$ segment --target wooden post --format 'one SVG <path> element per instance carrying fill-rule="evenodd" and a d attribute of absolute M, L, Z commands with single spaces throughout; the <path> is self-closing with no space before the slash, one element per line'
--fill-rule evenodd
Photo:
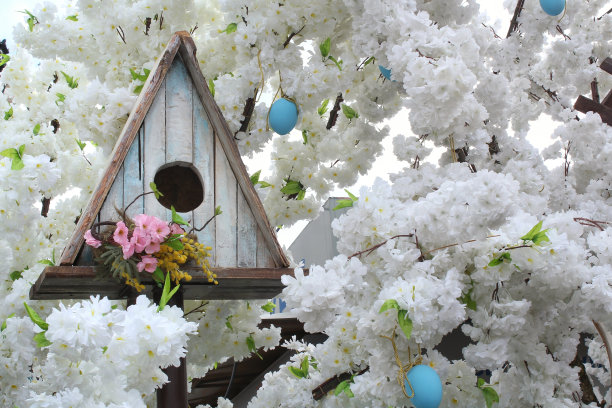
<path fill-rule="evenodd" d="M 162 388 L 157 390 L 157 408 L 188 408 L 187 378 L 186 363 L 185 358 L 181 358 L 179 367 L 171 366 L 163 370 L 168 377 L 168 382 Z M 168 302 L 167 306 L 177 306 L 184 310 L 183 290 L 180 288 Z M 153 290 L 153 298 L 155 303 L 159 304 L 162 292 L 161 288 L 155 287 Z"/>

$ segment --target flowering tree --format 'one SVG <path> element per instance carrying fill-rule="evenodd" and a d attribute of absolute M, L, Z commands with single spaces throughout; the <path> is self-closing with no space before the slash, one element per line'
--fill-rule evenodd
<path fill-rule="evenodd" d="M 165 378 L 159 368 L 175 363 L 188 347 L 191 377 L 200 376 L 225 357 L 243 358 L 255 346 L 274 347 L 279 341 L 279 329 L 258 330 L 259 304 L 235 302 L 209 302 L 184 318 L 175 307 L 159 311 L 143 297 L 126 311 L 98 298 L 69 305 L 27 301 L 30 285 L 63 247 L 104 166 L 122 126 L 150 69 L 173 32 L 187 29 L 194 37 L 202 70 L 244 156 L 249 156 L 272 143 L 272 167 L 254 179 L 273 223 L 286 225 L 313 216 L 333 188 L 351 185 L 370 168 L 390 130 L 380 123 L 407 107 L 410 125 L 393 139 L 394 152 L 407 166 L 388 183 L 380 180 L 351 200 L 352 208 L 334 224 L 341 255 L 287 281 L 283 295 L 309 331 L 324 331 L 330 338 L 318 347 L 294 341 L 286 345 L 299 351 L 287 365 L 268 375 L 250 407 L 361 406 L 400 406 L 410 404 L 395 380 L 400 364 L 418 357 L 435 369 L 443 384 L 442 406 L 539 406 L 609 406 L 610 365 L 594 322 L 612 328 L 610 166 L 612 129 L 595 114 L 579 114 L 571 108 L 576 96 L 588 93 L 595 79 L 602 91 L 612 89 L 611 77 L 597 67 L 611 52 L 612 15 L 603 0 L 571 1 L 563 18 L 546 15 L 536 1 L 526 1 L 505 39 L 487 25 L 476 1 L 319 1 L 307 2 L 151 0 L 128 2 L 78 0 L 59 10 L 50 2 L 24 13 L 24 25 L 14 28 L 20 47 L 1 57 L 0 137 L 0 210 L 2 269 L 0 308 L 2 327 L 0 386 L 3 406 L 54 407 L 76 406 L 143 407 Z M 279 136 L 267 127 L 267 118 L 273 95 L 292 101 L 300 112 L 294 134 Z M 461 360 L 449 361 L 434 348 L 445 335 L 458 327 L 472 340 Z M 545 114 L 556 121 L 552 144 L 541 154 L 526 138 L 531 122 Z M 335 392 L 313 399 L 313 390 L 330 378 L 348 373 Z M 436 165 L 427 160 L 434 147 L 444 151 Z M 575 357 L 581 340 L 588 346 L 588 359 Z M 512 12 L 517 3 L 507 0 L 504 4 Z M 475 373 L 485 370 L 486 383 Z"/>

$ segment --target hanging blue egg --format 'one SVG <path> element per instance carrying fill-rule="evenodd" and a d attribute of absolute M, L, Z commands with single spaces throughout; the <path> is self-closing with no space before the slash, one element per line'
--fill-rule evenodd
<path fill-rule="evenodd" d="M 417 408 L 438 408 L 442 398 L 442 384 L 440 378 L 434 369 L 427 365 L 415 365 L 406 375 L 404 385 L 407 395 L 411 395 L 414 389 L 414 395 L 411 399 L 411 403 Z M 410 387 L 412 385 L 412 391 Z"/>
<path fill-rule="evenodd" d="M 391 78 L 391 69 L 388 69 L 384 67 L 381 65 L 379 65 L 379 69 L 383 76 L 384 77 L 388 80 L 392 79 Z"/>
<path fill-rule="evenodd" d="M 540 4 L 542 9 L 548 14 L 552 16 L 556 16 L 562 13 L 565 8 L 566 4 L 566 0 L 540 0 Z"/>
<path fill-rule="evenodd" d="M 297 122 L 298 114 L 297 107 L 295 103 L 285 98 L 280 98 L 273 103 L 269 112 L 268 122 L 270 127 L 277 133 L 280 135 L 284 135 L 290 132 L 295 126 Z"/>

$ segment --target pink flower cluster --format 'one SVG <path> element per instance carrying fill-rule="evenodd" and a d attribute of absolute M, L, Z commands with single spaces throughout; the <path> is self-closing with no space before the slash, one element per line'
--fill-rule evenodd
<path fill-rule="evenodd" d="M 165 222 L 156 217 L 143 214 L 138 214 L 133 219 L 135 226 L 134 230 L 131 232 L 123 221 L 117 222 L 113 237 L 114 242 L 122 247 L 123 255 L 123 259 L 128 259 L 136 253 L 140 256 L 141 260 L 137 265 L 139 272 L 145 271 L 152 273 L 157 269 L 158 259 L 150 255 L 159 251 L 161 245 L 170 233 L 175 234 L 181 234 L 185 232 L 175 223 L 170 226 Z M 87 244 L 95 248 L 101 246 L 102 242 L 93 237 L 89 229 L 84 236 Z"/>

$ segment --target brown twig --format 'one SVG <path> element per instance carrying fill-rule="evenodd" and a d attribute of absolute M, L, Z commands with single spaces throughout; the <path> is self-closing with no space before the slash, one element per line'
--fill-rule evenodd
<path fill-rule="evenodd" d="M 610 222 L 602 221 L 598 221 L 582 217 L 576 217 L 572 219 L 582 225 L 589 226 L 590 226 L 598 228 L 602 231 L 605 229 L 599 224 L 610 224 Z"/>
<path fill-rule="evenodd" d="M 42 201 L 41 216 L 46 217 L 48 216 L 48 212 L 49 212 L 51 198 L 43 197 Z"/>
<path fill-rule="evenodd" d="M 131 205 L 132 205 L 141 197 L 143 197 L 148 194 L 155 194 L 153 193 L 155 192 L 152 191 L 148 192 L 142 193 L 135 197 L 125 208 L 122 213 L 122 217 L 125 221 L 127 219 L 126 215 L 127 211 Z"/>
<path fill-rule="evenodd" d="M 592 320 L 593 323 L 601 338 L 606 349 L 607 354 L 609 362 L 609 367 L 612 368 L 612 352 L 611 347 L 608 336 L 607 335 L 604 329 L 598 321 Z M 611 396 L 611 401 L 612 399 L 612 394 Z M 611 391 L 612 393 L 612 388 Z"/>
<path fill-rule="evenodd" d="M 125 34 L 121 26 L 117 26 L 116 30 L 124 44 L 127 44 L 125 38 Z"/>
<path fill-rule="evenodd" d="M 567 35 L 565 34 L 563 30 L 560 26 L 561 25 L 556 25 L 556 30 L 563 36 L 565 40 L 571 40 L 571 38 Z"/>
<path fill-rule="evenodd" d="M 312 390 L 312 396 L 315 401 L 321 400 L 328 392 L 333 390 L 342 382 L 348 380 L 354 376 L 358 376 L 363 374 L 369 370 L 369 366 L 355 374 L 347 372 L 337 375 L 327 380 Z"/>
<path fill-rule="evenodd" d="M 489 28 L 492 32 L 495 38 L 500 39 L 502 39 L 495 31 L 493 27 L 486 25 L 483 23 L 481 23 L 484 27 Z"/>
<path fill-rule="evenodd" d="M 147 36 L 149 35 L 149 32 L 152 20 L 150 17 L 146 17 L 144 22 L 145 28 L 144 34 Z"/>
<path fill-rule="evenodd" d="M 518 0 L 509 28 L 506 38 L 508 38 L 512 33 L 518 29 L 518 19 L 522 10 L 523 10 L 524 0 Z"/>
<path fill-rule="evenodd" d="M 209 218 L 201 228 L 195 228 L 195 226 L 191 228 L 192 229 L 188 232 L 191 233 L 194 231 L 201 231 L 218 215 L 220 215 L 216 213 L 211 217 Z"/>
<path fill-rule="evenodd" d="M 92 236 L 99 241 L 103 241 L 102 237 L 99 236 L 95 230 L 99 228 L 98 227 L 106 225 L 111 226 L 116 226 L 116 222 L 110 221 L 101 221 L 103 222 L 98 222 L 93 224 L 90 229 L 91 233 Z"/>
<path fill-rule="evenodd" d="M 605 15 L 612 13 L 612 8 L 610 9 L 605 13 L 601 16 L 597 18 L 597 20 L 601 20 Z"/>
<path fill-rule="evenodd" d="M 479 241 L 476 239 L 471 239 L 473 240 L 469 240 L 462 243 L 455 243 L 436 248 L 433 249 L 425 252 L 425 255 L 435 251 L 444 249 L 465 244 L 474 242 Z M 486 239 L 497 237 L 501 236 L 499 235 L 491 235 L 486 237 Z"/>
<path fill-rule="evenodd" d="M 192 313 L 193 313 L 200 310 L 201 309 L 209 303 L 208 301 L 202 301 L 201 304 L 193 309 L 186 313 L 184 313 L 183 317 L 185 317 Z"/>
<path fill-rule="evenodd" d="M 598 90 L 598 84 L 597 79 L 594 79 L 591 83 L 591 92 L 593 101 L 597 102 L 595 103 L 600 103 L 600 98 Z"/>
<path fill-rule="evenodd" d="M 287 38 L 283 44 L 283 48 L 286 48 L 291 41 L 294 36 L 299 34 L 305 27 L 305 25 L 296 32 L 293 32 L 289 34 Z"/>
<path fill-rule="evenodd" d="M 326 124 L 326 129 L 329 130 L 336 124 L 337 119 L 339 110 L 340 110 L 341 105 L 340 105 L 344 100 L 342 96 L 342 93 L 339 93 L 336 99 L 332 110 L 331 110 L 327 125 Z"/>
<path fill-rule="evenodd" d="M 566 147 L 564 147 L 564 175 L 565 179 L 567 179 L 569 172 L 570 164 L 571 164 L 569 160 L 569 154 L 571 146 L 571 141 L 568 141 L 568 143 Z"/>
<path fill-rule="evenodd" d="M 235 140 L 237 133 L 242 132 L 246 132 L 248 128 L 251 119 L 254 112 L 255 104 L 255 96 L 247 98 L 247 100 L 242 114 L 244 118 L 241 122 L 241 126 L 238 130 L 234 135 Z M 257 95 L 258 91 L 258 88 L 255 88 L 254 95 Z"/>
<path fill-rule="evenodd" d="M 400 235 L 396 235 L 380 243 L 361 251 L 355 253 L 349 256 L 348 259 L 350 259 L 356 256 L 360 256 L 363 254 L 369 255 L 375 250 L 387 243 L 388 241 L 402 237 L 409 237 L 409 238 L 414 236 L 414 234 L 402 234 Z"/>

